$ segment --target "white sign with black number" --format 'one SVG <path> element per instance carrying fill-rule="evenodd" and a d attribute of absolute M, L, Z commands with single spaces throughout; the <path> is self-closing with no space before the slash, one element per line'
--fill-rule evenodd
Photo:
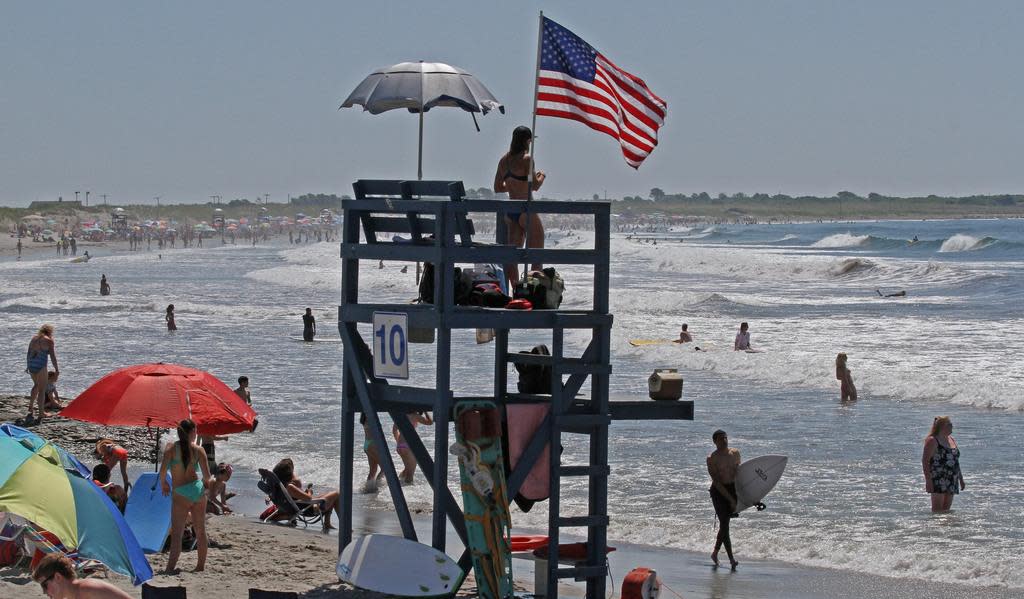
<path fill-rule="evenodd" d="M 408 346 L 408 313 L 390 312 L 374 312 L 372 321 L 373 331 L 372 338 L 373 364 L 374 376 L 379 378 L 402 379 L 409 379 L 408 361 L 409 357 Z"/>

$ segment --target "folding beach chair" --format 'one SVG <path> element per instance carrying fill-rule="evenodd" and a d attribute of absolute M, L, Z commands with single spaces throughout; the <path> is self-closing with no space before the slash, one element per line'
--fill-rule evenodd
<path fill-rule="evenodd" d="M 24 560 L 27 555 L 22 538 L 27 525 L 15 521 L 10 514 L 0 512 L 0 567 L 17 566 Z"/>
<path fill-rule="evenodd" d="M 289 525 L 294 526 L 300 522 L 305 526 L 320 522 L 324 505 L 324 501 L 297 501 L 291 497 L 286 488 L 274 473 L 265 469 L 258 469 L 261 479 L 257 485 L 259 489 L 265 493 L 273 504 L 274 508 L 260 517 L 264 521 L 286 521 Z"/>

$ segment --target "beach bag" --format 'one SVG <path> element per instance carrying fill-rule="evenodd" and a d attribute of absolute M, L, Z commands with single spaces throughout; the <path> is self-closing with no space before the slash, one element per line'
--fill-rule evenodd
<path fill-rule="evenodd" d="M 552 266 L 539 271 L 531 271 L 516 285 L 513 296 L 517 299 L 526 299 L 531 303 L 534 309 L 556 309 L 561 305 L 564 288 L 564 282 L 560 274 Z"/>
<path fill-rule="evenodd" d="M 482 282 L 474 285 L 469 297 L 469 305 L 498 308 L 504 308 L 511 301 L 510 297 L 501 292 L 500 286 L 493 282 Z"/>
<path fill-rule="evenodd" d="M 423 303 L 434 304 L 434 285 L 435 269 L 432 263 L 426 262 L 425 261 L 418 288 L 418 302 Z M 457 305 L 469 305 L 469 297 L 472 290 L 472 281 L 465 276 L 461 268 L 455 266 L 454 273 L 454 303 Z"/>
<path fill-rule="evenodd" d="M 519 364 L 514 364 L 519 376 L 519 380 L 517 386 L 519 393 L 542 394 L 546 394 L 550 393 L 550 384 L 552 372 L 550 365 Z M 549 349 L 546 345 L 542 344 L 536 346 L 527 352 L 519 352 L 522 353 L 551 356 Z"/>

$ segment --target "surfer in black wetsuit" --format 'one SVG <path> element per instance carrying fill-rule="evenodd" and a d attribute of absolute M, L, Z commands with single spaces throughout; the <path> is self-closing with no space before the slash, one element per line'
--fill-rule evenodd
<path fill-rule="evenodd" d="M 303 320 L 303 340 L 309 342 L 313 341 L 316 333 L 316 326 L 315 317 L 312 315 L 311 308 L 306 308 L 306 311 L 302 318 Z"/>
<path fill-rule="evenodd" d="M 729 528 L 730 519 L 735 516 L 738 501 L 735 482 L 741 458 L 739 450 L 728 447 L 728 438 L 726 432 L 720 429 L 714 432 L 712 437 L 717 449 L 707 457 L 707 468 L 712 481 L 709 491 L 715 512 L 719 522 L 719 529 L 711 558 L 716 567 L 719 563 L 718 554 L 721 547 L 725 547 L 732 569 L 736 568 L 738 564 L 733 555 Z"/>
<path fill-rule="evenodd" d="M 906 297 L 907 293 L 905 289 L 897 292 L 886 294 L 882 294 L 880 290 L 876 289 L 876 293 L 881 297 L 885 298 L 898 297 Z"/>

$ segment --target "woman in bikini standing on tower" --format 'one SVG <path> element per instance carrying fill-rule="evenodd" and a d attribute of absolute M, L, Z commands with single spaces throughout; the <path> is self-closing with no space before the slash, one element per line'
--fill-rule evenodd
<path fill-rule="evenodd" d="M 514 130 L 509 151 L 499 161 L 495 177 L 493 189 L 495 193 L 508 193 L 509 200 L 529 200 L 531 184 L 529 183 L 531 167 L 531 158 L 529 151 L 532 132 L 528 127 L 520 126 Z M 543 248 L 545 232 L 538 214 L 530 212 L 528 223 L 525 212 L 508 213 L 505 219 L 509 232 L 509 243 L 517 248 L 523 246 L 524 239 L 528 239 L 529 248 Z M 519 280 L 518 264 L 506 264 L 504 268 L 510 283 L 513 287 Z M 532 182 L 532 191 L 539 190 L 546 177 L 544 171 L 537 171 Z M 543 267 L 540 263 L 531 264 L 531 269 L 538 270 Z"/>
<path fill-rule="evenodd" d="M 43 324 L 32 338 L 28 346 L 26 372 L 32 377 L 33 385 L 30 396 L 28 411 L 25 424 L 41 423 L 45 414 L 44 407 L 48 382 L 48 372 L 47 368 L 48 360 L 52 362 L 54 370 L 54 382 L 59 376 L 59 369 L 55 352 L 55 343 L 53 337 L 53 326 L 49 324 Z M 33 407 L 38 403 L 38 421 L 33 414 Z"/>

